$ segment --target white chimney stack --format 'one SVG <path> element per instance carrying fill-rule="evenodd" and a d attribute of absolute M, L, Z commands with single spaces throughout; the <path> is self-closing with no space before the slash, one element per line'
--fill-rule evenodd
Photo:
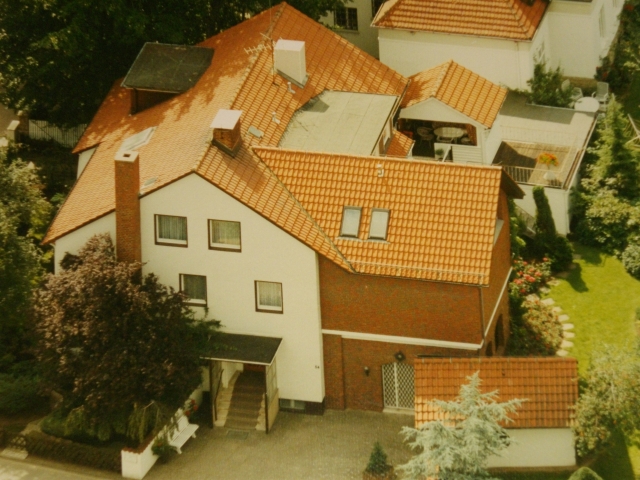
<path fill-rule="evenodd" d="M 279 39 L 276 43 L 274 50 L 274 56 L 275 68 L 277 72 L 301 88 L 303 88 L 308 78 L 306 69 L 305 42 L 301 41 Z"/>

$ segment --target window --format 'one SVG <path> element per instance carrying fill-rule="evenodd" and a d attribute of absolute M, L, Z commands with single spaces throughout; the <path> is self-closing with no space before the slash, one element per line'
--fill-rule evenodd
<path fill-rule="evenodd" d="M 359 233 L 360 220 L 361 216 L 361 207 L 350 207 L 348 206 L 343 208 L 343 214 L 342 223 L 340 231 L 340 236 L 347 237 L 353 237 L 357 238 Z"/>
<path fill-rule="evenodd" d="M 187 303 L 190 305 L 207 306 L 207 297 L 206 276 L 194 275 L 180 274 L 180 290 L 187 298 Z"/>
<path fill-rule="evenodd" d="M 604 37 L 606 33 L 606 27 L 605 16 L 604 7 L 601 7 L 599 15 L 599 25 L 600 37 Z"/>
<path fill-rule="evenodd" d="M 334 22 L 336 27 L 344 29 L 357 31 L 358 29 L 357 8 L 349 8 L 345 7 L 336 9 L 334 13 Z"/>
<path fill-rule="evenodd" d="M 255 282 L 256 296 L 256 310 L 261 312 L 278 313 L 283 313 L 282 283 L 258 281 Z"/>
<path fill-rule="evenodd" d="M 370 229 L 369 234 L 369 239 L 386 240 L 387 236 L 389 218 L 390 210 L 377 209 L 373 209 L 372 212 Z"/>
<path fill-rule="evenodd" d="M 187 246 L 187 218 L 185 217 L 161 215 L 155 215 L 155 222 L 156 244 L 167 245 Z"/>
<path fill-rule="evenodd" d="M 209 220 L 209 247 L 213 249 L 241 251 L 241 245 L 240 222 L 217 220 Z"/>
<path fill-rule="evenodd" d="M 376 17 L 375 16 L 379 10 L 382 5 L 383 3 L 384 5 L 385 0 L 372 0 L 372 17 Z"/>

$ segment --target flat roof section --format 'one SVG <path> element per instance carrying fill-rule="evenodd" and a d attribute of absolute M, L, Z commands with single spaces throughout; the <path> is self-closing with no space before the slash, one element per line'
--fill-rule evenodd
<path fill-rule="evenodd" d="M 340 153 L 358 155 L 370 155 L 376 146 L 379 137 L 390 115 L 398 97 L 389 95 L 330 91 L 326 90 L 310 100 L 296 112 L 289 123 L 279 144 L 280 148 L 312 152 Z"/>
<path fill-rule="evenodd" d="M 272 363 L 279 347 L 283 338 L 238 334 L 222 333 L 216 338 L 217 344 L 203 357 L 207 359 L 234 362 L 268 365 Z"/>
<path fill-rule="evenodd" d="M 121 86 L 129 88 L 179 94 L 188 90 L 194 86 L 209 66 L 215 51 L 211 48 L 153 43 L 146 43 L 141 50 L 124 80 Z"/>

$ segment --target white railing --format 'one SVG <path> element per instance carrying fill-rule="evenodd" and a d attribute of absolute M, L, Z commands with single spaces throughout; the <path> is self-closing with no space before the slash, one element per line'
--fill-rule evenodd
<path fill-rule="evenodd" d="M 550 145 L 556 145 L 568 147 L 576 145 L 576 136 L 570 133 L 547 130 L 508 126 L 501 125 L 502 141 L 515 141 L 525 143 L 536 143 Z"/>
<path fill-rule="evenodd" d="M 483 163 L 482 149 L 478 146 L 460 145 L 455 144 L 451 145 L 452 150 L 453 163 L 464 163 L 479 164 Z"/>
<path fill-rule="evenodd" d="M 54 126 L 43 120 L 29 120 L 29 137 L 33 139 L 42 140 L 51 140 L 67 147 L 74 147 L 79 140 L 87 126 L 87 124 L 82 124 L 72 128 L 64 129 Z"/>

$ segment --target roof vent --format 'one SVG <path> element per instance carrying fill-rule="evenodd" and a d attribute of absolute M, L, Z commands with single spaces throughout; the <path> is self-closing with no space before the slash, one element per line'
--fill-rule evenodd
<path fill-rule="evenodd" d="M 277 72 L 301 88 L 303 88 L 308 78 L 306 69 L 305 42 L 301 41 L 279 39 L 276 43 L 274 50 L 274 65 Z"/>
<path fill-rule="evenodd" d="M 241 132 L 240 134 L 241 123 L 240 118 L 243 112 L 239 110 L 234 110 L 220 109 L 210 126 L 213 130 L 212 143 L 216 145 L 231 156 L 235 156 L 241 145 Z"/>

